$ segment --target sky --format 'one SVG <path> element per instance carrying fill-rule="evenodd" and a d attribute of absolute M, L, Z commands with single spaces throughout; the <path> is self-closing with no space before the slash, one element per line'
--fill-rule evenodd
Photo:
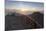
<path fill-rule="evenodd" d="M 39 3 L 39 2 L 26 2 L 26 1 L 9 1 L 9 0 L 7 0 L 5 1 L 5 7 L 6 9 L 16 9 L 17 10 L 20 11 L 18 12 L 19 13 L 21 12 L 22 14 L 30 14 L 31 12 L 34 12 L 34 11 L 40 11 L 40 12 L 44 10 L 44 4 L 43 3 Z M 11 11 L 13 11 L 11 10 Z M 32 11 L 30 12 L 30 11 Z M 23 12 L 23 13 L 22 12 Z"/>

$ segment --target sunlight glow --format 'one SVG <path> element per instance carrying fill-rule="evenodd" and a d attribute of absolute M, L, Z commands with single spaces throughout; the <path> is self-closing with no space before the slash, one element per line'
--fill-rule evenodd
<path fill-rule="evenodd" d="M 29 10 L 30 9 L 25 8 L 21 8 L 21 11 L 25 11 L 25 12 Z"/>

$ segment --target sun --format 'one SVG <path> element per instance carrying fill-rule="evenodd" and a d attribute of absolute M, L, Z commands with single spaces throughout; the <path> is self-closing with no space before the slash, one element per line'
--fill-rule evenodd
<path fill-rule="evenodd" d="M 25 12 L 29 10 L 26 8 L 21 8 L 21 11 L 25 11 Z"/>
<path fill-rule="evenodd" d="M 21 9 L 21 11 L 25 11 L 25 9 Z"/>

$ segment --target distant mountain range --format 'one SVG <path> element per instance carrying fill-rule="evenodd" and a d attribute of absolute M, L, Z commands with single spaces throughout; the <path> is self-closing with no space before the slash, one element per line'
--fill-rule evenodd
<path fill-rule="evenodd" d="M 19 16 L 21 15 L 18 15 L 25 12 L 19 12 L 18 10 L 14 9 L 5 9 L 5 15 L 9 15 L 7 14 L 12 15 L 10 14 L 14 13 Z M 30 15 L 34 12 L 29 11 L 25 13 L 28 15 Z M 39 12 L 45 14 L 43 12 L 45 11 L 41 11 Z"/>

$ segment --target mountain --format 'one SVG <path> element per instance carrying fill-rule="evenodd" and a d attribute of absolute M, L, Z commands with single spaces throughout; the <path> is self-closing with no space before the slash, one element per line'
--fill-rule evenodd
<path fill-rule="evenodd" d="M 43 14 L 42 14 L 38 12 L 34 12 L 33 14 L 25 15 L 14 12 L 14 14 L 13 12 L 10 16 L 9 14 L 5 16 L 5 27 L 6 29 L 4 30 L 18 30 L 29 29 L 42 28 L 43 28 Z M 35 21 L 33 21 L 34 18 Z M 38 21 L 39 24 L 37 24 Z M 40 23 L 40 27 L 39 25 Z M 32 19 L 31 20 L 31 18 L 32 18 Z M 37 22 L 36 23 L 36 21 L 37 21 Z"/>
<path fill-rule="evenodd" d="M 14 13 L 12 15 L 5 16 L 5 26 L 6 26 L 6 30 L 18 30 L 19 29 L 20 30 L 20 29 L 31 29 L 36 27 L 36 24 L 35 24 L 36 23 L 31 20 L 31 19 L 29 19 L 26 15 L 23 15 L 23 14 L 18 14 L 18 13 L 15 13 L 15 16 Z M 21 16 L 18 16 L 18 15 L 21 15 Z M 16 15 L 17 15 L 17 16 Z M 33 25 L 34 24 L 34 25 Z"/>

